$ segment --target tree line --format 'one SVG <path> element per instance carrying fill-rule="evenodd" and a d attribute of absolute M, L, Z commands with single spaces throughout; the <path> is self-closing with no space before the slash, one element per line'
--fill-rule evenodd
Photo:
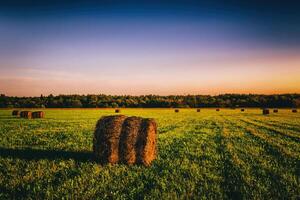
<path fill-rule="evenodd" d="M 152 95 L 131 96 L 129 95 L 106 95 L 102 94 L 96 95 L 59 95 L 55 96 L 51 94 L 47 96 L 33 97 L 19 97 L 7 96 L 1 93 L 0 98 L 0 108 L 115 108 L 119 107 L 138 108 L 181 108 L 216 107 L 225 107 L 229 108 L 242 107 L 268 107 L 273 108 L 296 107 L 300 107 L 300 94 L 263 95 L 253 94 L 225 94 L 213 96 L 209 95 L 172 95 L 168 96 Z"/>

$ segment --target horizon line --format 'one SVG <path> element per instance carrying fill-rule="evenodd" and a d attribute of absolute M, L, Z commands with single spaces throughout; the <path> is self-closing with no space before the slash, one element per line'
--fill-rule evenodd
<path fill-rule="evenodd" d="M 300 93 L 295 92 L 287 93 L 269 93 L 271 94 L 263 93 L 228 93 L 210 94 L 171 94 L 167 95 L 151 94 L 132 95 L 128 94 L 103 94 L 105 93 L 93 94 L 50 94 L 46 95 L 42 94 L 38 96 L 25 96 L 11 95 L 7 95 L 3 93 L 0 92 L 1 97 L 3 95 L 6 97 L 28 98 L 34 98 L 44 96 L 42 97 L 47 97 L 51 95 L 54 96 L 90 96 L 94 95 L 99 96 L 99 95 L 112 96 L 130 96 L 134 97 L 147 96 L 158 96 L 162 97 L 175 96 L 213 96 L 232 95 L 253 95 L 268 96 L 272 96 L 279 95 L 277 96 L 286 95 L 300 95 Z"/>

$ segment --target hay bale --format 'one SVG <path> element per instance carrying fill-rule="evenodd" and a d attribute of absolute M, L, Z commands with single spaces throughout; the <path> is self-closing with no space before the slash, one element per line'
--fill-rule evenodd
<path fill-rule="evenodd" d="M 179 109 L 175 109 L 175 113 L 178 113 L 179 111 Z"/>
<path fill-rule="evenodd" d="M 241 112 L 244 112 L 245 110 L 246 109 L 241 109 Z"/>
<path fill-rule="evenodd" d="M 145 119 L 138 117 L 128 117 L 124 122 L 120 139 L 120 158 L 121 162 L 131 165 L 137 163 L 142 164 L 146 166 L 150 165 L 153 160 L 155 159 L 157 150 L 156 147 L 156 135 L 157 129 L 155 121 L 152 119 Z"/>
<path fill-rule="evenodd" d="M 278 109 L 274 109 L 273 111 L 274 113 L 278 113 Z"/>
<path fill-rule="evenodd" d="M 27 111 L 21 111 L 20 113 L 20 117 L 24 118 L 22 117 L 24 117 L 26 112 L 29 112 Z"/>
<path fill-rule="evenodd" d="M 32 112 L 32 118 L 44 118 L 44 112 L 42 111 L 34 111 L 36 112 Z"/>
<path fill-rule="evenodd" d="M 197 109 L 197 112 L 200 112 L 200 109 Z"/>
<path fill-rule="evenodd" d="M 297 113 L 297 109 L 293 109 L 292 111 L 293 113 Z"/>
<path fill-rule="evenodd" d="M 219 107 L 218 109 L 217 107 L 216 111 L 220 111 Z"/>
<path fill-rule="evenodd" d="M 115 109 L 115 113 L 120 113 L 122 111 L 119 109 Z"/>
<path fill-rule="evenodd" d="M 266 115 L 270 113 L 269 109 L 263 109 L 263 115 Z"/>
<path fill-rule="evenodd" d="M 121 115 L 111 116 L 103 117 L 98 121 L 94 135 L 94 141 L 93 150 L 95 157 L 99 162 L 103 164 L 108 163 L 125 163 L 130 165 L 138 163 L 148 166 L 155 159 L 157 151 L 156 146 L 156 141 L 157 127 L 155 121 L 152 119 L 145 119 L 138 117 L 128 117 Z"/>
<path fill-rule="evenodd" d="M 30 111 L 21 111 L 20 113 L 20 117 L 30 119 L 32 118 L 32 112 Z"/>
<path fill-rule="evenodd" d="M 136 149 L 136 145 L 138 138 L 139 133 L 140 135 L 141 126 L 143 119 L 139 117 L 128 117 L 124 122 L 122 127 L 122 131 L 120 139 L 120 158 L 121 162 L 125 163 L 130 165 L 136 163 L 137 154 Z"/>
<path fill-rule="evenodd" d="M 120 137 L 124 120 L 128 117 L 122 115 L 118 115 L 116 116 L 107 116 L 103 117 L 97 122 L 96 129 L 94 133 L 93 144 L 93 150 L 95 159 L 101 163 L 101 164 L 110 163 L 114 164 L 115 163 L 119 162 L 119 145 Z"/>
<path fill-rule="evenodd" d="M 13 116 L 19 116 L 20 112 L 19 110 L 13 110 L 12 113 Z"/>
<path fill-rule="evenodd" d="M 157 125 L 154 119 L 143 119 L 143 120 L 138 138 L 138 140 L 136 144 L 137 156 L 137 162 L 146 166 L 149 166 L 156 157 L 157 151 L 157 136 L 156 138 L 157 132 Z"/>

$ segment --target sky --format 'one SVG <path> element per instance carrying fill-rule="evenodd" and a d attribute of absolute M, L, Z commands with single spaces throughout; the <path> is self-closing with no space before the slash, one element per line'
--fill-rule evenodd
<path fill-rule="evenodd" d="M 296 1 L 268 1 L 248 0 L 240 1 L 234 0 L 188 1 L 104 1 L 55 0 L 33 1 L 13 1 L 0 2 L 0 93 L 12 96 L 34 96 L 54 94 L 88 94 L 143 95 L 149 94 L 168 95 L 242 93 L 274 94 L 281 93 L 300 93 L 300 4 Z"/>

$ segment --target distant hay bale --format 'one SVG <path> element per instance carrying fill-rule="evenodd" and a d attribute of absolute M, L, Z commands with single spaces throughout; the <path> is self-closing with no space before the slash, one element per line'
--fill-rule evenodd
<path fill-rule="evenodd" d="M 32 112 L 32 118 L 44 118 L 44 112 L 42 111 L 34 111 L 36 112 Z"/>
<path fill-rule="evenodd" d="M 122 111 L 119 109 L 115 109 L 115 113 L 120 113 Z"/>
<path fill-rule="evenodd" d="M 266 115 L 270 113 L 269 109 L 263 109 L 263 115 Z"/>
<path fill-rule="evenodd" d="M 219 107 L 218 109 L 217 107 L 216 111 L 220 111 Z"/>
<path fill-rule="evenodd" d="M 197 109 L 197 112 L 200 112 L 200 109 Z"/>
<path fill-rule="evenodd" d="M 293 114 L 294 113 L 297 113 L 297 109 L 292 109 Z"/>
<path fill-rule="evenodd" d="M 32 118 L 32 112 L 30 111 L 21 111 L 20 113 L 20 117 L 30 119 Z"/>
<path fill-rule="evenodd" d="M 157 129 L 156 122 L 152 119 L 146 119 L 138 117 L 127 117 L 123 115 L 119 115 L 115 116 L 109 116 L 103 117 L 97 122 L 96 129 L 94 134 L 93 149 L 94 155 L 97 161 L 98 161 L 102 164 L 109 163 L 123 163 L 131 165 L 134 164 L 142 164 L 148 166 L 155 159 L 157 151 L 156 146 L 156 141 Z"/>
<path fill-rule="evenodd" d="M 179 109 L 175 109 L 175 112 L 178 113 L 179 111 Z"/>
<path fill-rule="evenodd" d="M 19 116 L 20 112 L 19 110 L 13 110 L 12 113 L 13 116 Z"/>
<path fill-rule="evenodd" d="M 274 113 L 278 113 L 278 109 L 274 109 L 273 111 Z"/>
<path fill-rule="evenodd" d="M 241 112 L 244 112 L 245 110 L 246 109 L 241 109 Z"/>

